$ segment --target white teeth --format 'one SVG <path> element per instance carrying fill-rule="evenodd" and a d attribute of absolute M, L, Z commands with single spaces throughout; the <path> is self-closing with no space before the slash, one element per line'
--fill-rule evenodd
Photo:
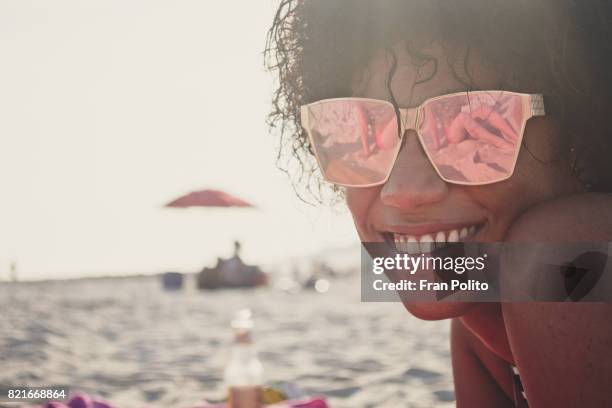
<path fill-rule="evenodd" d="M 407 243 L 407 249 L 408 253 L 412 255 L 420 253 L 420 246 L 418 242 L 414 236 L 408 236 Z"/>
<path fill-rule="evenodd" d="M 420 243 L 420 249 L 421 253 L 426 254 L 430 253 L 434 250 L 435 246 L 435 243 L 433 242 L 423 242 L 425 243 Z"/>
<path fill-rule="evenodd" d="M 446 236 L 445 232 L 441 231 L 440 231 L 436 233 L 435 238 L 435 248 L 438 249 L 442 248 L 446 246 Z"/>
<path fill-rule="evenodd" d="M 421 237 L 419 241 L 420 243 L 429 242 L 434 242 L 434 238 L 430 234 L 426 234 Z"/>
<path fill-rule="evenodd" d="M 401 252 L 406 252 L 407 250 L 407 246 L 408 246 L 406 242 L 407 238 L 405 235 L 399 234 L 394 234 L 394 238 L 396 249 L 397 250 Z"/>
<path fill-rule="evenodd" d="M 398 234 L 394 234 L 394 239 L 395 247 L 397 251 L 402 251 L 404 250 L 403 245 L 404 236 Z"/>
<path fill-rule="evenodd" d="M 472 235 L 476 232 L 476 226 L 472 226 L 468 227 L 464 227 L 459 230 L 455 229 L 447 231 L 440 231 L 430 234 L 426 234 L 418 238 L 416 236 L 393 233 L 396 250 L 402 252 L 406 252 L 412 255 L 423 253 L 430 253 L 436 248 L 441 248 L 445 246 L 449 243 L 459 242 Z"/>
<path fill-rule="evenodd" d="M 434 240 L 432 236 L 428 234 L 421 236 L 420 243 L 420 248 L 422 253 L 429 253 L 433 250 L 434 246 L 433 241 L 434 243 Z"/>

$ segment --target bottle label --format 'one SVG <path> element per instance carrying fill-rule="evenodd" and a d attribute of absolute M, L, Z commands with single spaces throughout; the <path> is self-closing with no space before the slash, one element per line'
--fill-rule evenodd
<path fill-rule="evenodd" d="M 262 390 L 260 386 L 233 386 L 229 388 L 229 408 L 262 408 Z"/>

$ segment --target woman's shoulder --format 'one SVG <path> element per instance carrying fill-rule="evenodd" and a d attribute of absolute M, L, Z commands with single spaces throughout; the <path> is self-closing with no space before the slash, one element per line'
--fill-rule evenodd
<path fill-rule="evenodd" d="M 612 241 L 612 194 L 604 193 L 585 193 L 565 196 L 541 203 L 529 209 L 514 222 L 506 237 L 506 241 Z"/>
<path fill-rule="evenodd" d="M 608 303 L 588 302 L 534 302 L 514 303 L 508 302 L 502 304 L 504 320 L 514 358 L 520 372 L 530 405 L 537 406 L 610 406 L 612 399 L 608 386 L 612 378 L 612 354 L 609 349 L 612 342 L 612 305 Z M 506 240 L 516 242 L 571 242 L 600 243 L 612 241 L 612 194 L 587 193 L 562 197 L 534 206 L 518 218 L 507 235 Z M 517 280 L 521 271 L 528 272 L 535 269 L 524 269 L 511 276 Z M 539 281 L 541 275 L 533 274 L 535 281 Z M 524 280 L 521 285 L 527 285 L 530 281 Z"/>

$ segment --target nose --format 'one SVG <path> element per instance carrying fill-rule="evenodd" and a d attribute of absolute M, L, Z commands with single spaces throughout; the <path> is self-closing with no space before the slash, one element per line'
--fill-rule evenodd
<path fill-rule="evenodd" d="M 426 155 L 418 139 L 418 135 L 413 130 L 409 130 L 404 136 L 403 144 L 389 178 L 382 188 L 380 193 L 382 202 L 387 205 L 404 209 L 415 209 L 421 206 L 428 205 L 441 201 L 448 192 L 449 186 L 438 175 Z"/>

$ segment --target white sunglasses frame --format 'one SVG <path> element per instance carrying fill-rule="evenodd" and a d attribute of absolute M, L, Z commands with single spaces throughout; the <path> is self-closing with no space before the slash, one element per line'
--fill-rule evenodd
<path fill-rule="evenodd" d="M 368 184 L 351 184 L 341 183 L 328 179 L 321 163 L 309 124 L 309 108 L 317 105 L 334 101 L 344 101 L 348 100 L 357 101 L 383 103 L 389 105 L 397 113 L 395 106 L 390 101 L 369 98 L 347 97 L 326 99 L 300 106 L 300 113 L 301 125 L 307 133 L 323 178 L 328 182 L 339 186 L 357 188 L 365 188 L 383 185 L 388 181 L 402 146 L 404 136 L 408 130 L 414 130 L 432 166 L 440 178 L 447 183 L 462 185 L 486 185 L 500 182 L 509 178 L 513 175 L 522 143 L 527 122 L 531 117 L 545 116 L 544 99 L 542 94 L 529 94 L 496 90 L 461 92 L 432 97 L 426 100 L 418 106 L 413 108 L 399 108 L 400 131 L 398 147 L 384 180 Z M 446 178 L 440 173 L 423 141 L 423 137 L 418 130 L 418 123 L 423 107 L 428 103 L 443 98 L 470 94 L 500 92 L 521 97 L 524 117 L 517 142 L 518 147 L 514 155 L 512 168 L 508 175 L 488 182 L 465 182 L 450 180 Z"/>

